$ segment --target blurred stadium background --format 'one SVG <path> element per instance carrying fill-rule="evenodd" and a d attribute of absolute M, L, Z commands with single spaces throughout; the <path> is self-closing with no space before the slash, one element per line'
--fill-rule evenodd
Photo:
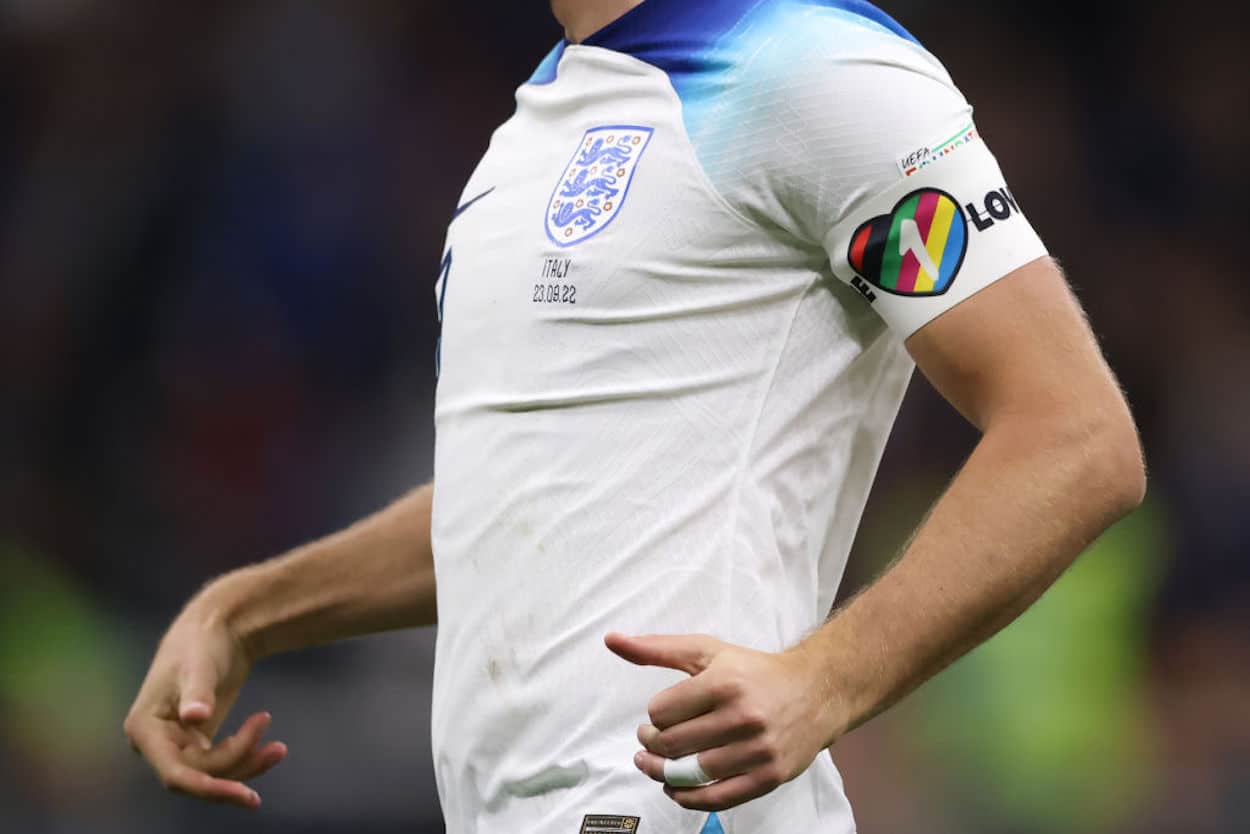
<path fill-rule="evenodd" d="M 430 476 L 434 324 L 432 291 L 446 220 L 493 128 L 513 111 L 512 92 L 560 34 L 542 2 L 435 3 L 405 0 L 172 3 L 159 0 L 0 0 L 0 732 L 0 832 L 433 832 L 442 830 L 429 759 L 427 722 L 432 633 L 404 633 L 274 660 L 260 667 L 240 706 L 269 708 L 292 757 L 259 784 L 267 803 L 256 816 L 166 796 L 125 745 L 119 725 L 165 622 L 206 578 L 337 528 Z M 896 710 L 850 736 L 836 750 L 864 834 L 1246 832 L 1250 815 L 1250 295 L 1246 257 L 1250 124 L 1247 3 L 1194 6 L 1168 2 L 882 2 L 949 65 L 1033 221 L 1065 263 L 1136 409 L 1153 473 L 1148 504 L 1102 539 L 1032 613 Z M 915 384 L 895 433 L 850 566 L 852 588 L 889 558 L 976 438 L 920 381 Z"/>

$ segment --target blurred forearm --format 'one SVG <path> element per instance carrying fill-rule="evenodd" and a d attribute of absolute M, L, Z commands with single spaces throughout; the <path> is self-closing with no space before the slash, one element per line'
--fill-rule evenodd
<path fill-rule="evenodd" d="M 428 483 L 382 510 L 337 533 L 264 562 L 234 571 L 212 582 L 191 604 L 226 622 L 252 659 L 370 633 L 433 624 L 437 621 L 434 572 L 430 533 L 433 486 Z"/>

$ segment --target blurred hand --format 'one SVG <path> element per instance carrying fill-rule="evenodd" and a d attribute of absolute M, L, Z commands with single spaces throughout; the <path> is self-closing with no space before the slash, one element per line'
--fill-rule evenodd
<path fill-rule="evenodd" d="M 125 733 L 136 752 L 143 756 L 167 790 L 207 800 L 252 808 L 260 807 L 260 795 L 243 783 L 266 772 L 286 757 L 287 747 L 280 742 L 260 743 L 272 720 L 268 712 L 251 715 L 235 734 L 214 743 L 213 739 L 234 702 L 252 666 L 240 642 L 221 621 L 193 602 L 176 620 L 160 644 L 149 671 L 124 723 Z"/>
<path fill-rule="evenodd" d="M 822 677 L 816 665 L 798 650 L 773 654 L 738 647 L 704 635 L 630 637 L 609 633 L 604 640 L 611 650 L 631 663 L 677 669 L 693 676 L 657 694 L 647 706 L 651 723 L 638 727 L 638 739 L 645 749 L 635 755 L 635 765 L 654 780 L 665 783 L 664 761 L 697 753 L 698 763 L 712 783 L 692 788 L 665 786 L 664 791 L 680 806 L 695 810 L 720 811 L 761 796 L 801 774 L 832 741 L 836 726 L 822 692 Z"/>

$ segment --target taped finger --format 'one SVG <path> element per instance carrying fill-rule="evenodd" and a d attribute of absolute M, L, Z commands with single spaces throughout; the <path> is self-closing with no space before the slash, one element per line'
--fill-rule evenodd
<path fill-rule="evenodd" d="M 707 774 L 699 763 L 698 754 L 693 754 L 677 759 L 671 759 L 665 760 L 663 771 L 665 783 L 673 787 L 685 788 L 702 786 L 714 781 Z"/>

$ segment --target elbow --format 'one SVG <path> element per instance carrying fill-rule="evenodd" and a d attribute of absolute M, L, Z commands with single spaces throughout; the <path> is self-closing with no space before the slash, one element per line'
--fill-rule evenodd
<path fill-rule="evenodd" d="M 1126 516 L 1140 506 L 1146 494 L 1147 478 L 1141 442 L 1135 425 L 1126 407 L 1121 404 L 1121 413 L 1114 418 L 1097 421 L 1093 430 L 1088 433 L 1084 457 L 1085 465 L 1082 480 L 1093 501 L 1104 509 L 1110 524 Z"/>
<path fill-rule="evenodd" d="M 1143 452 L 1136 426 L 1125 402 L 1115 390 L 1115 397 L 1072 399 L 1045 414 L 1032 409 L 1026 418 L 1015 427 L 1016 442 L 1032 449 L 1053 481 L 1052 485 L 1080 507 L 1081 514 L 1101 532 L 1138 508 L 1144 500 L 1147 483 Z"/>

